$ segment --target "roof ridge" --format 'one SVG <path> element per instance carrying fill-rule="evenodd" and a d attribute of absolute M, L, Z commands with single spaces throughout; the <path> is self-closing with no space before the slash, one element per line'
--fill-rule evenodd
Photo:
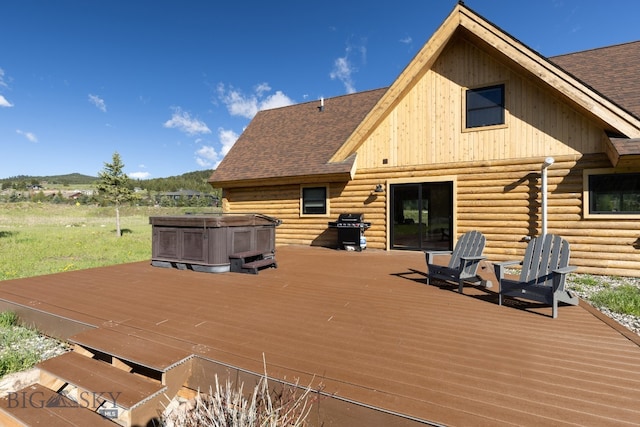
<path fill-rule="evenodd" d="M 366 94 L 367 93 L 388 89 L 388 86 L 384 87 L 381 87 L 373 89 L 369 89 L 361 91 L 328 97 L 323 97 L 316 99 L 292 104 L 283 106 L 266 109 L 259 111 L 264 111 L 269 110 L 269 111 L 282 109 L 287 108 L 304 106 L 304 105 L 317 103 L 322 99 L 325 101 L 329 100 L 333 100 L 346 97 Z"/>
<path fill-rule="evenodd" d="M 548 57 L 550 59 L 561 57 L 570 56 L 590 52 L 624 46 L 633 44 L 640 43 L 640 40 L 634 40 L 636 41 L 631 41 L 619 43 L 611 45 L 592 48 L 587 49 L 579 51 L 571 52 L 567 53 Z"/>

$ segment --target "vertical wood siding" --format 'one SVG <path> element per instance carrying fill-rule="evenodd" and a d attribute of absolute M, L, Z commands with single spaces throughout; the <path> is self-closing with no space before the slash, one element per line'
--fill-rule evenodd
<path fill-rule="evenodd" d="M 456 39 L 443 52 L 434 65 L 394 106 L 358 150 L 358 166 L 364 169 L 379 167 L 386 158 L 389 166 L 403 166 L 424 164 L 492 160 L 603 152 L 603 129 L 554 95 L 548 90 L 500 62 L 464 39 Z M 505 83 L 506 126 L 467 131 L 463 129 L 464 90 L 489 85 Z"/>

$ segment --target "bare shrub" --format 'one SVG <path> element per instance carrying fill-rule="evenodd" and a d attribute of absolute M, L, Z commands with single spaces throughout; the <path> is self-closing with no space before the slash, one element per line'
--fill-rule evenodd
<path fill-rule="evenodd" d="M 244 383 L 235 388 L 228 378 L 225 384 L 221 385 L 216 374 L 215 381 L 215 389 L 211 387 L 208 394 L 198 392 L 195 398 L 178 410 L 166 411 L 162 418 L 163 426 L 206 427 L 301 427 L 308 425 L 306 419 L 312 408 L 310 397 L 311 388 L 301 389 L 297 382 L 293 385 L 284 385 L 281 392 L 270 392 L 266 372 L 254 388 L 250 398 L 245 397 L 243 393 Z"/>

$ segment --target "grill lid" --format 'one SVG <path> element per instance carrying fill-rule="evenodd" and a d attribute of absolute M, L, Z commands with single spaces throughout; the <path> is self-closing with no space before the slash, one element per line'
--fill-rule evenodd
<path fill-rule="evenodd" d="M 364 220 L 364 214 L 362 213 L 343 213 L 339 215 L 337 222 L 363 222 Z"/>

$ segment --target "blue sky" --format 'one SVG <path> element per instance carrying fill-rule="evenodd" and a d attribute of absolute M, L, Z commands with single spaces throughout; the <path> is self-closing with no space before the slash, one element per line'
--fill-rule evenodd
<path fill-rule="evenodd" d="M 117 150 L 125 164 L 125 172 L 132 178 L 158 178 L 215 168 L 258 110 L 389 86 L 454 8 L 456 0 L 335 1 L 277 0 L 268 1 L 144 0 L 2 0 L 0 10 L 0 178 L 22 175 L 57 175 L 77 172 L 95 176 Z M 640 40 L 640 0 L 466 0 L 466 5 L 541 54 L 549 56 Z"/>

